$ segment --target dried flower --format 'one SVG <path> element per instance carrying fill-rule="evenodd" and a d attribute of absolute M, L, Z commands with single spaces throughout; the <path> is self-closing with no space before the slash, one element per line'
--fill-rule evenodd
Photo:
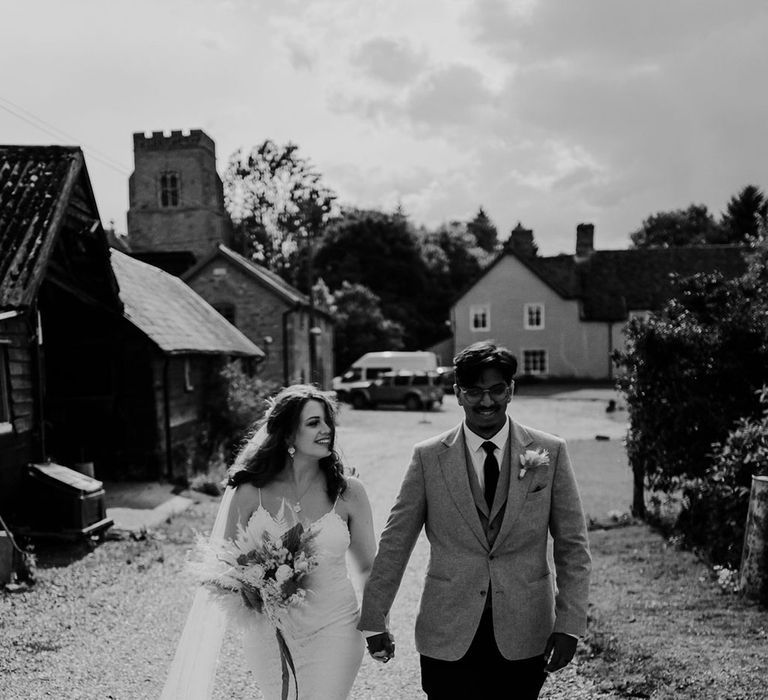
<path fill-rule="evenodd" d="M 534 450 L 528 450 L 522 455 L 520 457 L 521 468 L 518 477 L 520 479 L 524 478 L 528 470 L 540 466 L 545 466 L 550 463 L 548 451 L 541 448 Z"/>

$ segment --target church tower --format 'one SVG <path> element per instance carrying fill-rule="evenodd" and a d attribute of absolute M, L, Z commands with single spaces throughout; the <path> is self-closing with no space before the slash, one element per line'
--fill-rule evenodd
<path fill-rule="evenodd" d="M 128 240 L 132 255 L 174 274 L 180 274 L 198 261 L 212 253 L 219 244 L 232 245 L 232 228 L 224 207 L 223 186 L 216 169 L 215 142 L 199 128 L 186 134 L 181 131 L 172 131 L 168 137 L 162 132 L 153 132 L 150 137 L 141 132 L 133 134 L 134 152 L 134 170 L 129 179 L 129 210 L 127 216 Z"/>

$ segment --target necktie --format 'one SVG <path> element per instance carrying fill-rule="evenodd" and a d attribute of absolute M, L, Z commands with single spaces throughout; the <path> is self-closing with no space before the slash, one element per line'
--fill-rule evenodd
<path fill-rule="evenodd" d="M 494 443 L 490 441 L 485 441 L 482 446 L 486 453 L 484 464 L 484 478 L 485 484 L 484 493 L 489 509 L 492 507 L 499 475 L 499 466 L 494 453 L 495 447 Z"/>

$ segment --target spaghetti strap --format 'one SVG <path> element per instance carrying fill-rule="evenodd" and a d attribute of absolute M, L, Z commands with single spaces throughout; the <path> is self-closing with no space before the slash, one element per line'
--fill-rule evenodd
<path fill-rule="evenodd" d="M 261 488 L 258 488 L 259 502 L 259 507 L 262 508 L 263 508 L 262 501 L 262 493 Z"/>
<path fill-rule="evenodd" d="M 340 496 L 337 494 L 336 498 L 333 504 L 331 511 L 334 512 L 335 512 L 336 506 L 338 502 Z"/>

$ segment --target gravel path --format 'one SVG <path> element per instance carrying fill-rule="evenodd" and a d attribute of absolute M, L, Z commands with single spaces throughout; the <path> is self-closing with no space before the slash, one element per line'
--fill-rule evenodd
<path fill-rule="evenodd" d="M 210 529 L 218 501 L 201 496 L 198 503 L 140 541 L 106 541 L 95 549 L 61 546 L 40 548 L 39 583 L 30 591 L 0 594 L 0 699 L 11 700 L 32 698 L 137 700 L 158 697 L 192 596 L 192 587 L 183 567 L 196 533 Z M 346 462 L 358 470 L 372 498 L 377 533 L 381 531 L 410 455 L 413 443 L 457 423 L 460 411 L 449 399 L 442 411 L 421 414 L 398 411 L 342 411 L 339 432 L 340 447 Z M 352 695 L 353 700 L 405 699 L 422 697 L 418 675 L 418 657 L 413 646 L 413 624 L 426 558 L 426 542 L 423 537 L 417 545 L 390 618 L 397 640 L 397 660 L 384 666 L 365 658 Z M 603 401 L 520 399 L 513 403 L 512 413 L 521 421 L 556 432 L 573 441 L 601 434 L 613 440 L 601 443 L 609 461 L 615 459 L 616 442 L 625 432 L 620 416 L 606 416 Z M 244 665 L 235 634 L 227 637 L 222 653 L 215 699 L 260 698 Z M 578 700 L 617 697 L 603 693 L 581 674 L 578 661 L 548 680 L 541 698 Z M 609 483 L 622 491 L 629 482 L 629 475 L 621 474 Z M 585 494 L 585 502 L 607 505 L 604 497 Z M 630 492 L 614 494 L 617 505 L 628 502 Z M 595 479 L 602 489 L 605 480 Z"/>

